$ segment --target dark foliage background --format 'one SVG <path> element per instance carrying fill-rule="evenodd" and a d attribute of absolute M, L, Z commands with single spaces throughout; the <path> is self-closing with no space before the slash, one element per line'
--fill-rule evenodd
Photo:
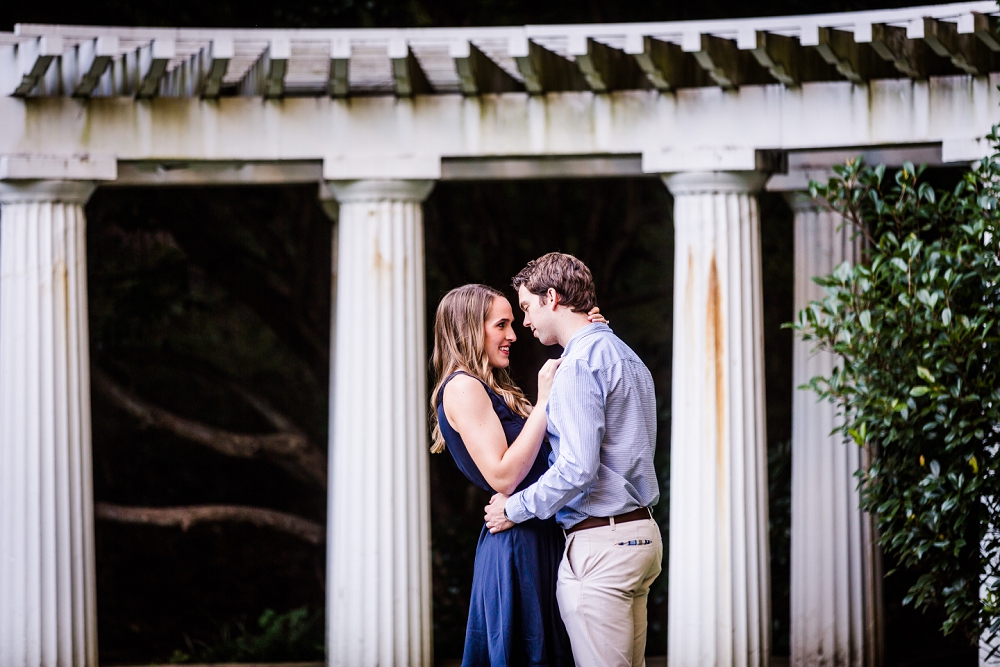
<path fill-rule="evenodd" d="M 331 224 L 317 203 L 315 186 L 214 188 L 101 188 L 88 204 L 92 363 L 127 388 L 181 415 L 238 432 L 267 433 L 273 429 L 235 388 L 250 390 L 270 403 L 326 449 Z M 670 195 L 656 179 L 439 184 L 426 205 L 428 314 L 446 289 L 473 280 L 506 289 L 510 277 L 529 259 L 555 249 L 576 253 L 594 269 L 600 302 L 616 331 L 640 353 L 654 374 L 658 393 L 660 436 L 657 462 L 664 496 L 656 515 L 666 532 L 668 505 L 672 235 Z M 263 659 L 304 659 L 319 655 L 309 639 L 322 622 L 324 598 L 324 549 L 264 529 L 226 524 L 197 526 L 187 530 L 101 523 L 97 524 L 99 639 L 102 664 L 136 664 L 179 656 L 216 660 L 249 659 L 243 648 L 264 646 L 268 633 L 286 632 L 291 618 L 301 636 L 295 645 L 267 644 Z M 0 31 L 20 22 L 235 27 L 440 26 L 695 19 L 822 12 L 930 4 L 934 1 L 770 0 L 752 3 L 721 0 L 700 3 L 494 0 L 377 0 L 204 2 L 192 0 L 98 0 L 88 4 L 0 3 Z M 155 506 L 229 502 L 281 510 L 325 522 L 325 492 L 270 462 L 229 458 L 137 422 L 97 392 L 93 395 L 95 490 L 98 501 Z M 779 326 L 792 318 L 792 228 L 790 211 L 776 194 L 761 196 L 775 652 L 788 651 L 788 563 L 791 371 L 791 333 Z M 431 457 L 436 656 L 447 659 L 460 655 L 474 550 L 484 498 L 460 477 L 447 455 Z M 974 652 L 937 634 L 941 619 L 899 605 L 916 573 L 901 571 L 886 581 L 888 665 L 974 664 Z M 516 380 L 533 395 L 535 371 L 549 352 L 527 334 L 513 348 Z M 665 653 L 666 576 L 662 576 L 650 601 L 650 653 Z"/>
<path fill-rule="evenodd" d="M 271 427 L 232 389 L 236 385 L 264 397 L 326 448 L 331 225 L 317 202 L 315 186 L 302 187 L 101 189 L 87 206 L 92 365 L 146 399 L 186 417 L 238 432 L 267 433 Z M 97 522 L 99 644 L 102 663 L 139 662 L 167 658 L 190 643 L 216 644 L 233 624 L 251 625 L 268 608 L 283 612 L 300 606 L 320 613 L 324 605 L 325 550 L 280 533 L 232 524 L 196 526 L 187 530 Z M 326 492 L 265 461 L 230 458 L 157 429 L 147 429 L 96 390 L 93 399 L 95 497 L 98 501 L 152 507 L 224 503 L 277 509 L 325 523 Z"/>
<path fill-rule="evenodd" d="M 555 23 L 585 23 L 680 20 L 815 13 L 940 4 L 934 0 L 761 0 L 750 2 L 735 0 L 710 0 L 706 2 L 677 2 L 673 0 L 549 0 L 545 2 L 514 0 L 332 0 L 323 3 L 312 0 L 258 0 L 207 2 L 199 0 L 146 0 L 142 3 L 125 0 L 98 0 L 94 2 L 62 5 L 8 3 L 0 9 L 0 29 L 7 30 L 17 22 L 56 22 L 73 24 L 230 27 L 364 27 L 479 26 Z"/>

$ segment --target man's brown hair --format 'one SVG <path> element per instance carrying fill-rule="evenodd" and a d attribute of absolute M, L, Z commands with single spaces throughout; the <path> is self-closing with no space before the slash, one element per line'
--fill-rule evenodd
<path fill-rule="evenodd" d="M 575 312 L 587 312 L 597 305 L 595 285 L 589 268 L 580 260 L 569 254 L 552 252 L 528 263 L 513 279 L 512 284 L 516 291 L 523 285 L 531 293 L 542 298 L 540 302 L 545 303 L 548 288 L 554 289 L 559 296 L 560 303 Z"/>

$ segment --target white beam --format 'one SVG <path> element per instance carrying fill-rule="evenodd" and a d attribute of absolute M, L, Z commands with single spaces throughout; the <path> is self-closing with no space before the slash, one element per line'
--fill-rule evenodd
<path fill-rule="evenodd" d="M 14 58 L 16 82 L 11 94 L 22 97 L 30 94 L 42 80 L 54 59 L 62 55 L 64 48 L 62 38 L 57 36 L 43 36 L 36 39 L 23 42 L 14 47 Z"/>
<path fill-rule="evenodd" d="M 997 18 L 978 12 L 971 12 L 960 16 L 957 25 L 957 34 L 975 34 L 991 51 L 1000 52 L 1000 37 L 997 30 Z"/>
<path fill-rule="evenodd" d="M 686 32 L 683 37 L 681 46 L 684 52 L 692 54 L 699 65 L 717 85 L 726 90 L 734 89 L 743 83 L 746 77 L 746 66 L 742 54 L 732 40 L 721 38 L 710 34 L 694 32 Z"/>
<path fill-rule="evenodd" d="M 276 36 L 271 38 L 270 42 L 254 65 L 250 68 L 239 85 L 240 94 L 246 96 L 262 95 L 266 98 L 276 98 L 284 96 L 285 78 L 291 53 L 291 44 L 290 39 L 284 36 Z"/>
<path fill-rule="evenodd" d="M 454 41 L 449 45 L 449 54 L 455 64 L 456 71 L 459 77 L 459 87 L 463 95 L 472 96 L 487 93 L 500 93 L 513 91 L 521 88 L 513 77 L 492 60 L 470 41 L 462 39 Z"/>
<path fill-rule="evenodd" d="M 955 67 L 969 74 L 976 75 L 987 74 L 989 66 L 985 43 L 971 34 L 959 34 L 956 24 L 925 17 L 910 22 L 907 26 L 907 37 L 911 39 L 922 39 L 936 55 L 949 59 Z"/>
<path fill-rule="evenodd" d="M 804 54 L 797 40 L 791 37 L 759 31 L 738 34 L 737 45 L 740 50 L 749 50 L 754 56 L 761 66 L 765 67 L 777 81 L 787 86 L 797 86 L 801 80 L 800 71 Z"/>
<path fill-rule="evenodd" d="M 884 60 L 893 64 L 897 71 L 905 76 L 915 79 L 923 79 L 927 77 L 927 66 L 926 59 L 919 57 L 917 47 L 922 46 L 909 39 L 904 28 L 882 24 L 864 24 L 855 30 L 855 41 L 859 43 L 870 43 L 874 51 Z"/>
<path fill-rule="evenodd" d="M 161 185 L 170 186 L 187 185 L 200 186 L 226 184 L 295 184 L 316 183 L 322 180 L 323 170 L 322 160 L 290 160 L 278 162 L 215 161 L 207 162 L 174 161 L 166 162 L 122 162 L 118 164 L 117 177 L 109 186 L 150 186 Z"/>
<path fill-rule="evenodd" d="M 680 89 L 668 97 L 653 91 L 625 91 L 596 96 L 588 92 L 553 93 L 533 98 L 521 94 L 480 96 L 438 95 L 423 97 L 419 105 L 399 105 L 393 97 L 359 97 L 346 101 L 327 98 L 286 98 L 278 108 L 244 97 L 222 98 L 218 104 L 194 99 L 154 99 L 140 105 L 127 98 L 92 98 L 86 105 L 64 98 L 33 99 L 30 105 L 17 98 L 0 98 L 0 155 L 103 155 L 122 160 L 163 161 L 192 160 L 218 161 L 317 160 L 339 165 L 331 175 L 347 179 L 356 166 L 378 164 L 383 177 L 437 177 L 427 169 L 444 158 L 643 155 L 643 163 L 653 174 L 702 155 L 740 158 L 738 162 L 719 161 L 713 168 L 755 168 L 757 151 L 942 144 L 958 147 L 980 145 L 991 129 L 1000 100 L 1000 74 L 987 77 L 933 77 L 924 82 L 875 79 L 862 88 L 846 82 L 804 83 L 796 90 L 777 86 L 745 86 L 728 94 L 716 88 Z M 408 166 L 421 167 L 412 176 Z"/>
<path fill-rule="evenodd" d="M 119 39 L 114 36 L 101 36 L 94 39 L 82 42 L 78 45 L 76 54 L 77 80 L 72 90 L 73 97 L 89 97 L 110 65 L 112 58 L 119 54 Z"/>
<path fill-rule="evenodd" d="M 529 94 L 540 94 L 544 92 L 542 80 L 542 74 L 532 57 L 531 41 L 524 34 L 515 34 L 508 39 L 508 55 L 514 59 L 523 78 L 526 89 Z"/>
<path fill-rule="evenodd" d="M 281 97 L 284 93 L 285 83 L 289 60 L 291 56 L 291 43 L 289 39 L 277 37 L 273 39 L 265 55 L 267 63 L 263 94 L 265 98 Z"/>
<path fill-rule="evenodd" d="M 431 87 L 423 70 L 411 49 L 406 39 L 397 37 L 389 40 L 387 54 L 391 62 L 396 97 L 410 97 L 431 92 Z"/>
<path fill-rule="evenodd" d="M 480 93 L 475 61 L 474 50 L 479 51 L 469 40 L 458 40 L 449 45 L 449 56 L 453 59 L 459 79 L 459 88 L 464 95 L 476 95 Z"/>
<path fill-rule="evenodd" d="M 802 44 L 815 47 L 825 61 L 836 68 L 838 72 L 851 82 L 861 84 L 868 80 L 870 73 L 858 53 L 858 44 L 855 40 L 854 33 L 827 27 L 817 27 L 814 31 L 810 29 L 808 37 L 802 37 Z"/>
<path fill-rule="evenodd" d="M 330 54 L 330 66 L 328 88 L 329 96 L 338 98 L 347 97 L 350 91 L 349 76 L 350 59 L 352 54 L 351 41 L 346 37 L 332 40 Z"/>
<path fill-rule="evenodd" d="M 633 56 L 647 78 L 653 86 L 662 92 L 670 92 L 685 83 L 683 60 L 685 55 L 678 45 L 636 33 L 628 36 L 625 43 L 625 53 Z"/>
<path fill-rule="evenodd" d="M 106 185 L 115 186 L 245 184 L 293 184 L 316 183 L 324 179 L 323 161 L 319 160 L 253 161 L 212 161 L 208 162 L 176 161 L 126 161 L 118 164 L 117 177 Z M 561 178 L 597 178 L 650 176 L 643 172 L 640 154 L 619 156 L 519 157 L 496 158 L 484 157 L 474 158 L 442 159 L 439 165 L 435 164 L 432 175 L 441 180 L 519 180 Z"/>
<path fill-rule="evenodd" d="M 513 58 L 523 78 L 525 88 L 530 95 L 537 95 L 552 92 L 587 89 L 587 83 L 577 66 L 567 59 L 545 48 L 529 38 L 526 34 L 516 33 L 508 41 L 508 55 Z"/>
<path fill-rule="evenodd" d="M 641 155 L 610 156 L 588 156 L 532 158 L 516 157 L 501 158 L 443 159 L 441 165 L 441 180 L 517 180 L 563 178 L 579 178 L 640 177 L 650 175 L 642 171 Z"/>
<path fill-rule="evenodd" d="M 74 156 L 0 155 L 0 181 L 9 180 L 77 180 L 110 181 L 117 177 L 117 164 L 114 158 L 94 156 Z"/>
<path fill-rule="evenodd" d="M 610 85 L 607 58 L 603 50 L 607 48 L 582 34 L 570 34 L 567 49 L 569 55 L 573 56 L 578 67 L 592 90 L 598 93 L 608 92 Z"/>
<path fill-rule="evenodd" d="M 151 98 L 157 95 L 160 83 L 169 62 L 175 55 L 176 49 L 174 39 L 155 39 L 146 45 L 139 48 L 137 61 L 138 65 L 138 85 L 135 92 L 137 98 Z"/>
<path fill-rule="evenodd" d="M 204 99 L 218 98 L 230 60 L 234 57 L 235 51 L 233 39 L 225 37 L 221 37 L 211 41 L 202 54 L 202 79 L 199 92 Z"/>

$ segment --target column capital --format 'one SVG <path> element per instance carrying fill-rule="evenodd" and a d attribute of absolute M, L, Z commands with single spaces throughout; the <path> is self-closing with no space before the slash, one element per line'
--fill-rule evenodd
<path fill-rule="evenodd" d="M 324 200 L 334 199 L 341 204 L 348 203 L 383 201 L 403 201 L 419 203 L 425 200 L 434 188 L 436 181 L 432 180 L 403 180 L 387 179 L 385 180 L 332 180 L 324 181 L 320 186 L 320 198 Z"/>
<path fill-rule="evenodd" d="M 753 193 L 761 190 L 769 174 L 757 171 L 698 171 L 696 172 L 681 172 L 663 175 L 662 180 L 673 195 L 690 194 L 731 193 Z"/>
<path fill-rule="evenodd" d="M 18 180 L 0 180 L 0 204 L 47 202 L 73 203 L 83 205 L 90 197 L 96 188 L 96 182 L 88 180 L 60 180 L 20 179 Z"/>

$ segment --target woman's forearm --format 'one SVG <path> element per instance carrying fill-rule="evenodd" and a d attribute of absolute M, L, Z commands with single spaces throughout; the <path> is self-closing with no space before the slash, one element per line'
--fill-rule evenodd
<path fill-rule="evenodd" d="M 497 491 L 507 494 L 513 493 L 532 467 L 541 444 L 545 437 L 547 427 L 545 403 L 541 401 L 532 411 L 515 441 L 505 451 L 495 471 L 495 482 L 494 487 Z"/>

